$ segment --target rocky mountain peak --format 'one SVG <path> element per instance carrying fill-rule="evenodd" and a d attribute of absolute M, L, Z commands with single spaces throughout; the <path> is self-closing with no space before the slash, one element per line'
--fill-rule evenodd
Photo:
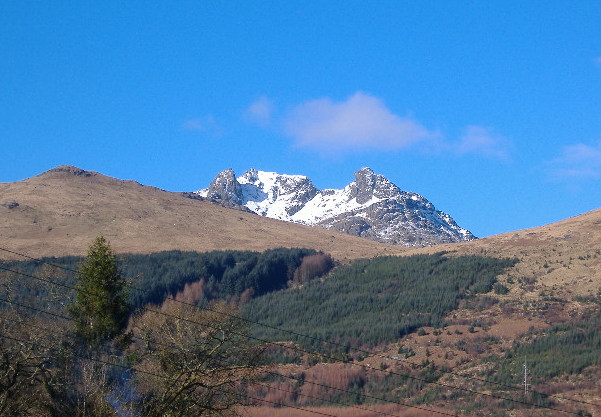
<path fill-rule="evenodd" d="M 410 246 L 421 246 L 470 240 L 475 238 L 470 232 L 459 227 L 449 215 L 435 209 L 431 203 L 419 194 L 403 191 L 384 176 L 376 173 L 369 168 L 363 168 L 353 174 L 356 180 L 341 190 L 318 190 L 307 176 L 281 174 L 250 169 L 237 179 L 232 169 L 221 172 L 211 183 L 208 189 L 197 191 L 196 195 L 213 199 L 228 207 L 241 206 L 262 216 L 335 230 L 382 242 Z"/>
<path fill-rule="evenodd" d="M 388 198 L 395 194 L 400 192 L 400 190 L 384 176 L 373 172 L 370 168 L 366 167 L 354 173 L 355 181 L 351 186 L 351 195 L 356 199 L 359 204 L 364 204 L 373 199 L 374 198 Z"/>
<path fill-rule="evenodd" d="M 354 173 L 354 178 L 355 176 L 356 181 L 363 181 L 361 180 L 367 181 L 374 182 L 376 178 L 377 177 L 382 175 L 375 174 L 373 170 L 368 167 L 364 167 Z"/>
<path fill-rule="evenodd" d="M 315 196 L 318 191 L 307 176 L 280 174 L 273 172 L 268 172 L 251 169 L 238 178 L 238 182 L 241 184 L 242 192 L 242 203 L 258 214 L 283 220 L 289 220 L 288 218 L 300 210 L 305 203 Z"/>
<path fill-rule="evenodd" d="M 219 173 L 211 183 L 206 193 L 206 197 L 212 199 L 221 200 L 240 205 L 242 204 L 242 192 L 241 187 L 235 176 L 234 170 L 230 168 Z"/>
<path fill-rule="evenodd" d="M 255 183 L 259 181 L 259 171 L 253 168 L 250 168 L 249 170 L 242 174 L 243 175 L 239 178 L 246 180 L 243 182 L 251 183 Z"/>

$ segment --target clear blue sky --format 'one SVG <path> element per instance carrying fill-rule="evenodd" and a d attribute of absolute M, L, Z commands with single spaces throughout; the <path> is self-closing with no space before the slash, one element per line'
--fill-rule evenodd
<path fill-rule="evenodd" d="M 310 176 L 318 188 L 340 188 L 352 181 L 354 172 L 367 165 L 403 189 L 421 194 L 479 237 L 547 224 L 601 207 L 601 1 L 186 1 L 165 2 L 119 1 L 4 1 L 0 6 L 0 182 L 17 181 L 65 163 L 176 192 L 204 189 L 219 171 L 231 167 L 239 175 L 249 168 Z"/>

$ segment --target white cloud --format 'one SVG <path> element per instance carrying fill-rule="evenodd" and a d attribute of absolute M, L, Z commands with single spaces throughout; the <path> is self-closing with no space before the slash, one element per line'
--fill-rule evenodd
<path fill-rule="evenodd" d="M 325 98 L 309 101 L 296 106 L 289 112 L 284 121 L 285 132 L 295 138 L 298 146 L 315 149 L 323 153 L 338 151 L 375 149 L 386 150 L 405 148 L 419 142 L 436 139 L 440 134 L 429 130 L 411 118 L 398 116 L 391 112 L 379 98 L 361 92 L 357 92 L 343 102 L 334 102 L 329 98 Z"/>
<path fill-rule="evenodd" d="M 182 129 L 193 132 L 200 132 L 207 133 L 213 136 L 221 136 L 222 132 L 221 128 L 214 117 L 210 114 L 202 117 L 185 120 L 182 124 Z"/>
<path fill-rule="evenodd" d="M 456 152 L 461 155 L 468 154 L 476 154 L 491 158 L 502 160 L 509 160 L 510 156 L 509 148 L 510 144 L 508 140 L 502 136 L 496 133 L 493 129 L 480 126 L 472 125 L 466 127 L 463 135 L 460 139 L 455 148 Z"/>
<path fill-rule="evenodd" d="M 246 109 L 245 114 L 245 118 L 249 121 L 258 125 L 264 127 L 270 124 L 272 116 L 273 108 L 273 103 L 270 99 L 265 96 L 262 96 L 254 102 Z"/>
<path fill-rule="evenodd" d="M 552 160 L 547 162 L 548 171 L 554 179 L 596 179 L 601 178 L 601 142 L 595 145 L 589 145 L 580 143 L 564 147 L 560 156 Z"/>

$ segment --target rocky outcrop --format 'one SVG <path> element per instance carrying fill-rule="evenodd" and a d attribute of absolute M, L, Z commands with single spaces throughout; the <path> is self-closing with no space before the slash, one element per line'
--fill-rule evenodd
<path fill-rule="evenodd" d="M 419 194 L 403 191 L 385 177 L 375 173 L 368 167 L 355 172 L 355 181 L 340 190 L 329 189 L 317 190 L 308 176 L 288 175 L 251 169 L 236 179 L 232 169 L 221 172 L 207 189 L 197 191 L 195 195 L 209 198 L 228 207 L 241 206 L 262 216 L 330 229 L 382 242 L 406 246 L 423 246 L 471 240 L 476 238 L 469 231 L 458 226 L 450 216 L 436 209 L 429 201 Z"/>
<path fill-rule="evenodd" d="M 238 205 L 242 205 L 242 190 L 240 184 L 236 179 L 233 169 L 228 169 L 218 174 L 216 178 L 210 184 L 205 197 L 211 199 L 220 200 L 224 202 L 232 203 Z"/>

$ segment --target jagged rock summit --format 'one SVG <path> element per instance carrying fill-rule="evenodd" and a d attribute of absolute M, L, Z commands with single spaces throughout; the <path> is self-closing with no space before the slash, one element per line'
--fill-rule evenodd
<path fill-rule="evenodd" d="M 469 231 L 458 226 L 450 216 L 436 209 L 429 201 L 419 194 L 403 191 L 382 175 L 376 174 L 369 168 L 363 168 L 354 174 L 356 180 L 340 190 L 332 189 L 318 190 L 307 176 L 281 174 L 250 169 L 237 179 L 232 168 L 218 174 L 208 188 L 195 192 L 198 196 L 210 199 L 222 205 L 244 209 L 266 217 L 335 230 L 385 243 L 414 247 L 473 240 L 475 236 Z"/>

